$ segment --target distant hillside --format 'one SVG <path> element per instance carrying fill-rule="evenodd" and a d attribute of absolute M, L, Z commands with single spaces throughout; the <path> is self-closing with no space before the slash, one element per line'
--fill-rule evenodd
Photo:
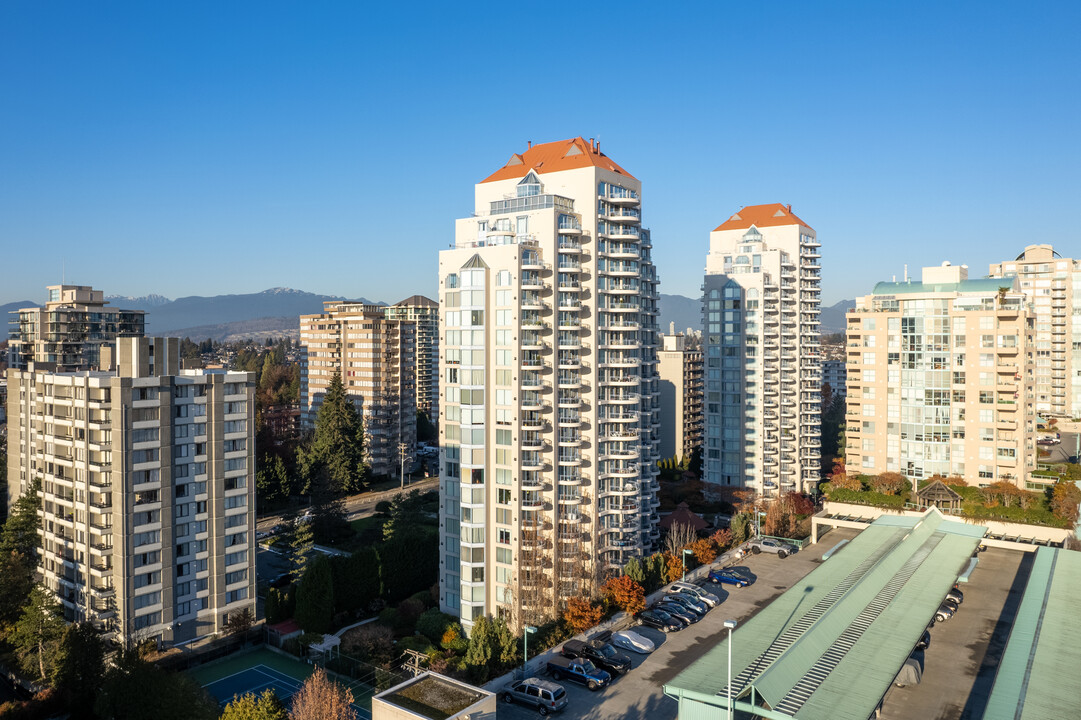
<path fill-rule="evenodd" d="M 277 319 L 321 312 L 324 301 L 345 299 L 340 297 L 321 295 L 285 288 L 273 288 L 260 293 L 206 297 L 194 296 L 181 298 L 149 310 L 146 317 L 146 331 L 148 335 L 163 334 L 176 335 L 178 331 L 262 319 Z M 362 298 L 357 298 L 358 302 L 381 304 Z"/>
<path fill-rule="evenodd" d="M 260 342 L 268 338 L 275 339 L 287 337 L 295 341 L 299 341 L 299 316 L 288 316 L 284 317 L 270 317 L 212 325 L 207 325 L 180 329 L 164 332 L 166 337 L 187 337 L 195 341 L 210 339 L 220 342 L 232 342 L 250 339 Z"/>
<path fill-rule="evenodd" d="M 171 302 L 169 298 L 155 294 L 151 294 L 146 296 L 138 297 L 115 295 L 105 296 L 105 300 L 113 307 L 126 310 L 140 310 L 149 311 Z"/>
<path fill-rule="evenodd" d="M 5 330 L 7 322 L 12 317 L 8 314 L 24 308 L 40 307 L 40 305 L 31 301 L 18 301 L 0 305 L 0 334 L 5 335 L 7 334 Z"/>
<path fill-rule="evenodd" d="M 821 308 L 820 319 L 820 332 L 824 334 L 843 332 L 846 330 L 846 314 L 847 310 L 855 307 L 855 300 L 842 300 L 832 306 Z"/>
<path fill-rule="evenodd" d="M 690 327 L 695 330 L 700 330 L 702 321 L 701 310 L 701 300 L 697 298 L 691 298 L 679 295 L 660 294 L 658 303 L 659 309 L 658 328 L 663 334 L 668 334 L 670 330 L 670 323 L 674 322 L 676 332 L 683 333 Z"/>

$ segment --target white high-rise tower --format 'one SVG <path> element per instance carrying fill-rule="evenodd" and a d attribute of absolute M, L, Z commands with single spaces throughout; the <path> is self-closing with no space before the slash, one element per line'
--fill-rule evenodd
<path fill-rule="evenodd" d="M 598 579 L 652 548 L 657 538 L 657 473 L 659 417 L 657 366 L 657 279 L 648 231 L 641 228 L 640 182 L 604 155 L 595 142 L 577 138 L 530 147 L 476 186 L 474 215 L 457 221 L 455 248 L 440 252 L 441 496 L 441 607 L 460 616 L 466 627 L 483 615 L 504 615 L 514 627 L 555 615 L 563 598 L 588 593 Z"/>

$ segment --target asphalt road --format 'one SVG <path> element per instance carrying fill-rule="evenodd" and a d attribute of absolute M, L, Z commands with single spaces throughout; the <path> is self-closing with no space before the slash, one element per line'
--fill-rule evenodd
<path fill-rule="evenodd" d="M 1054 445 L 1036 445 L 1040 450 L 1048 450 L 1051 454 L 1047 457 L 1040 457 L 1039 462 L 1052 464 L 1070 462 L 1077 450 L 1077 439 L 1078 433 L 1072 432 L 1061 432 L 1061 443 Z"/>
<path fill-rule="evenodd" d="M 347 520 L 352 520 L 372 514 L 377 503 L 384 500 L 389 500 L 403 491 L 398 488 L 390 490 L 373 493 L 367 493 L 351 496 L 345 499 L 345 508 Z M 438 488 L 439 481 L 438 476 L 410 483 L 405 486 L 405 492 L 416 490 L 423 492 Z M 267 531 L 282 521 L 284 515 L 268 515 L 259 517 L 257 521 L 257 532 Z"/>

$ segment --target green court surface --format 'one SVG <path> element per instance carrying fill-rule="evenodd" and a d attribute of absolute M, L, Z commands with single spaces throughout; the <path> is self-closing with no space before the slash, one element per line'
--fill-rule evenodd
<path fill-rule="evenodd" d="M 315 666 L 263 648 L 233 655 L 189 671 L 191 675 L 223 704 L 231 700 L 233 695 L 251 692 L 260 693 L 269 688 L 274 688 L 280 698 L 288 703 L 288 697 L 314 672 Z M 347 685 L 354 695 L 354 705 L 360 719 L 370 718 L 371 697 L 373 693 L 370 687 L 358 681 L 353 681 Z M 332 678 L 340 682 L 348 680 L 331 674 Z"/>

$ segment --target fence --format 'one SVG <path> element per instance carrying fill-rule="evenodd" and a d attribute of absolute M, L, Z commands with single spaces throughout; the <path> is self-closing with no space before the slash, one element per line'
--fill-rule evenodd
<path fill-rule="evenodd" d="M 161 668 L 174 671 L 186 670 L 232 654 L 245 648 L 257 646 L 263 644 L 264 634 L 262 625 L 250 629 L 245 632 L 226 636 L 190 647 L 174 647 L 179 652 L 171 652 L 154 661 Z"/>

